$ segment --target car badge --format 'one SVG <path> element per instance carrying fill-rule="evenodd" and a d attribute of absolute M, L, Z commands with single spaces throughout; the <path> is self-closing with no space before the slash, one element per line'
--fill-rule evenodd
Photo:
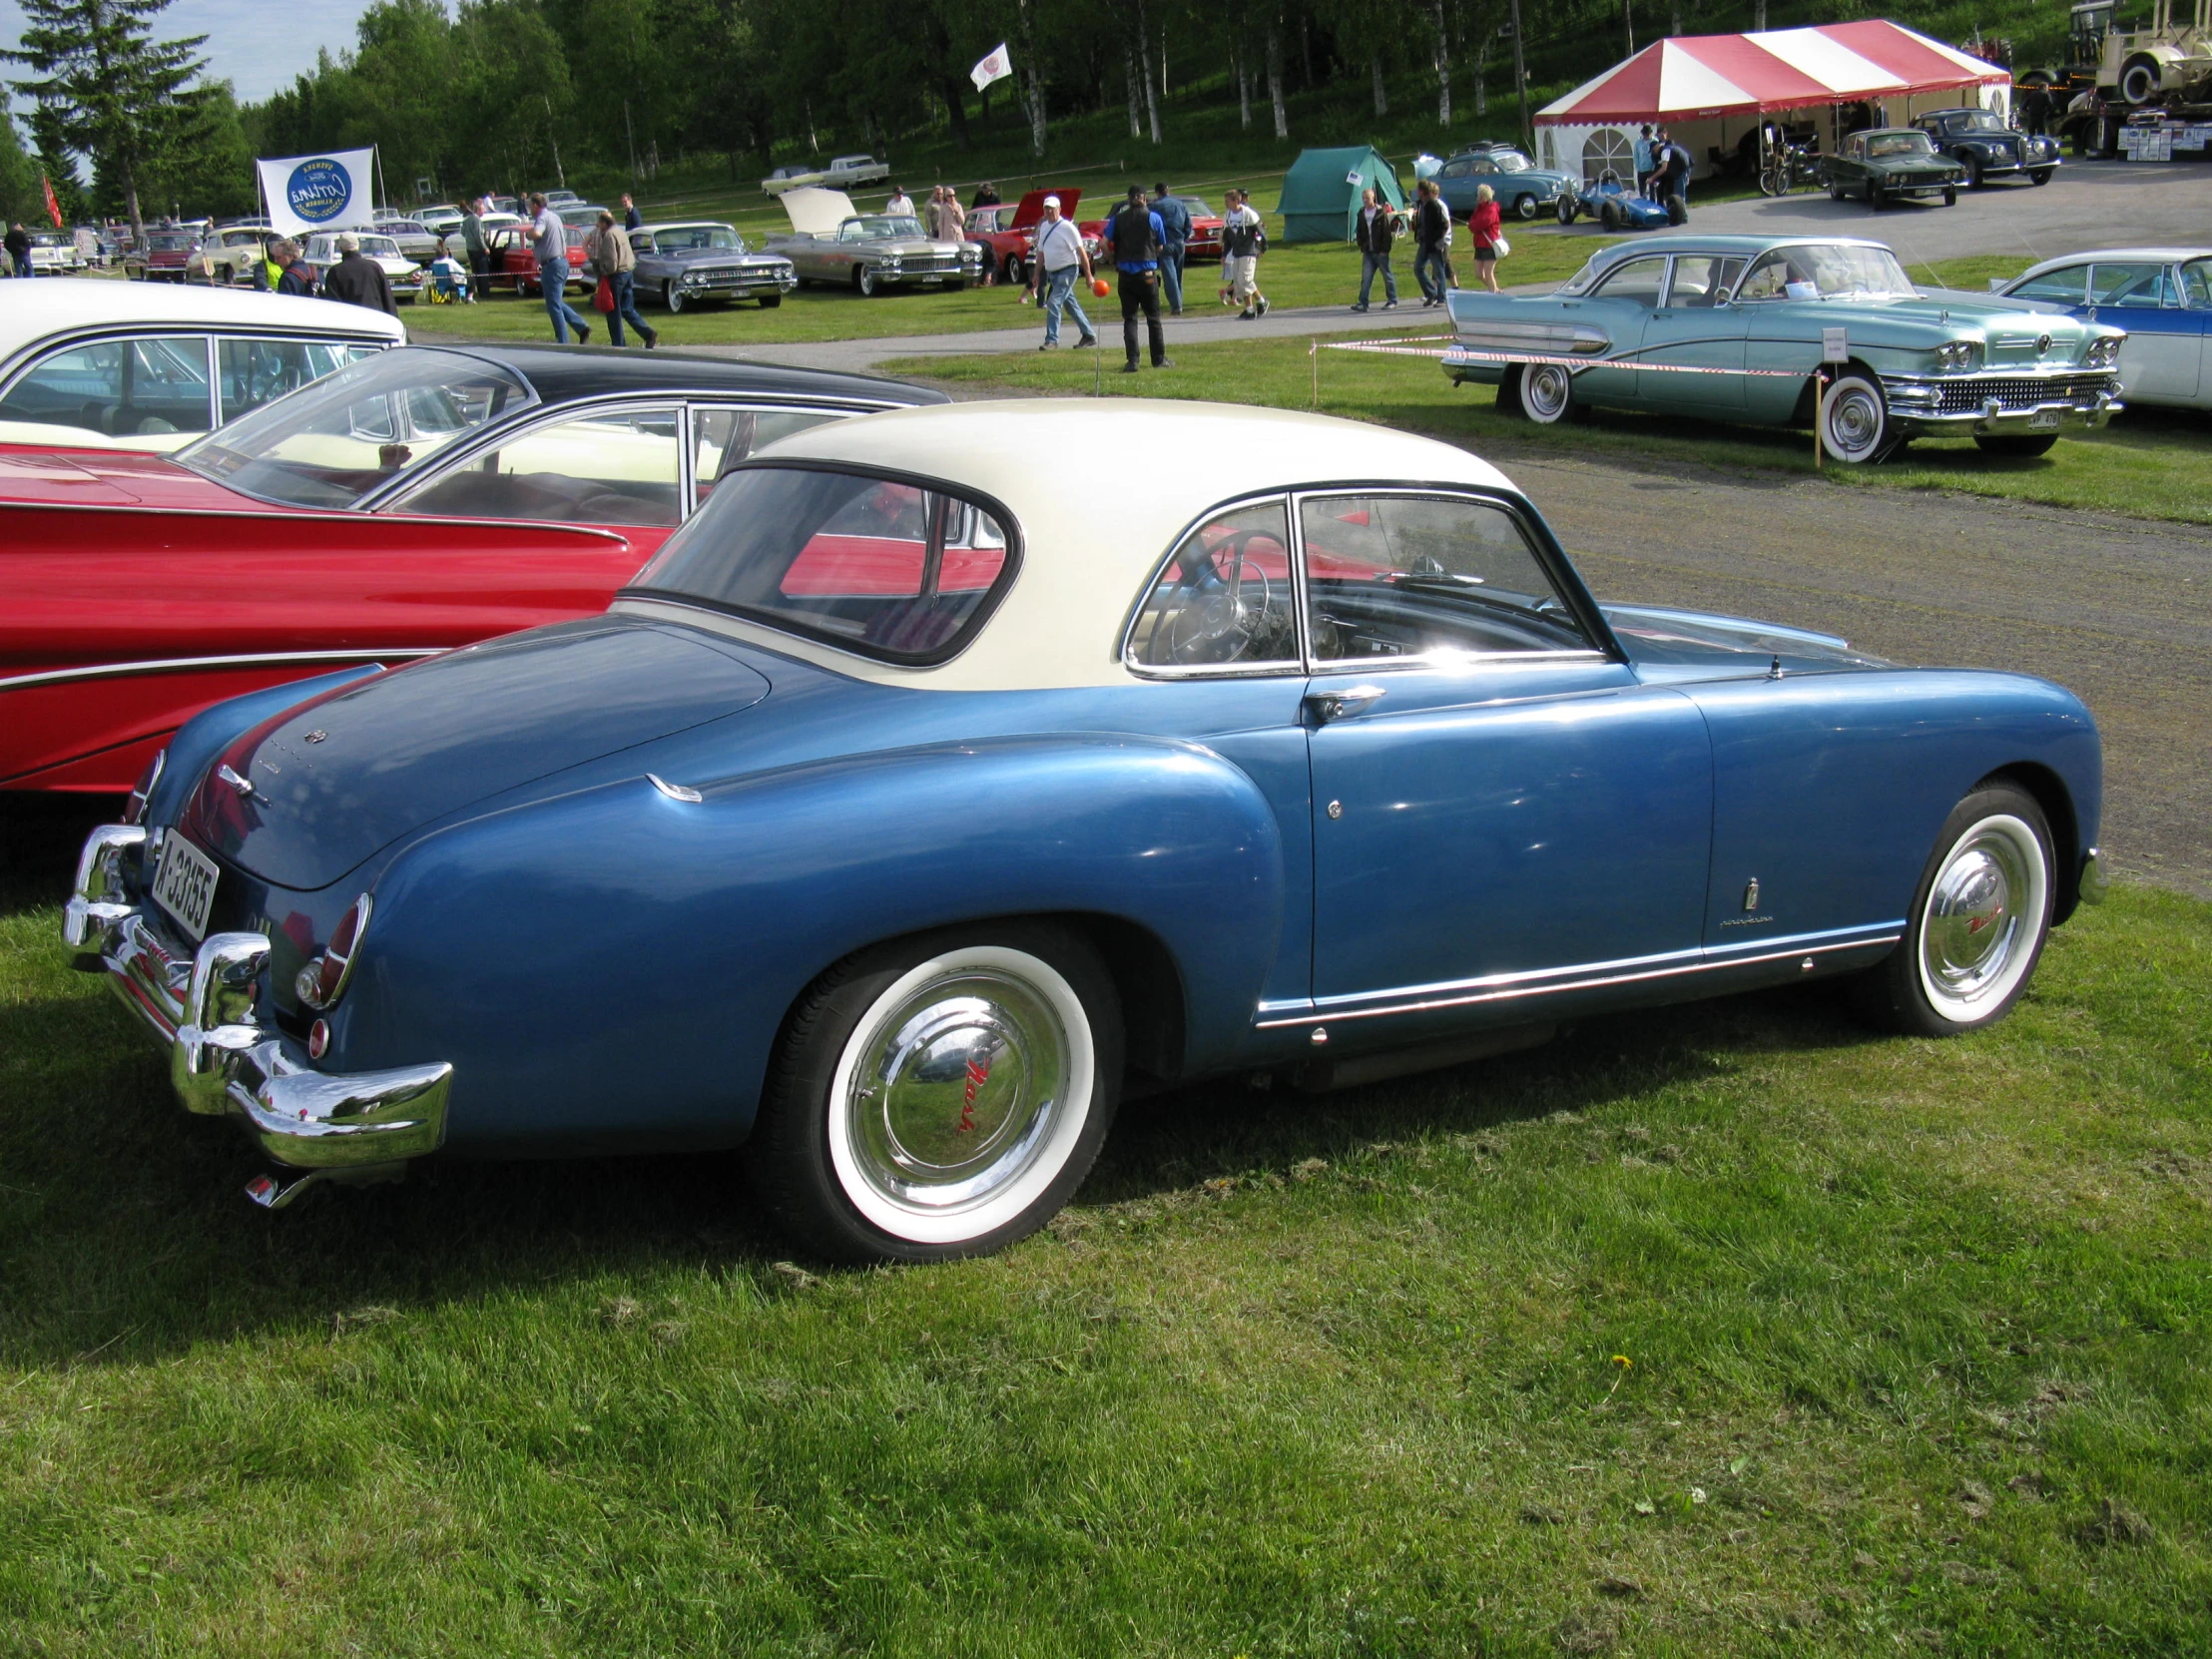
<path fill-rule="evenodd" d="M 2052 341 L 2050 335 L 2046 333 L 2038 336 L 2036 343 L 2038 354 L 2047 352 L 2050 348 Z"/>
<path fill-rule="evenodd" d="M 303 741 L 309 744 L 319 744 L 326 740 L 327 734 L 325 730 L 317 729 L 303 735 Z"/>

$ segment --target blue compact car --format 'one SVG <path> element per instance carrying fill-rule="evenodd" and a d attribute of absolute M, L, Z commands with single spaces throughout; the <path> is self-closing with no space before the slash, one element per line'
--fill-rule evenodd
<path fill-rule="evenodd" d="M 90 836 L 65 918 L 66 940 L 160 1039 L 187 1107 L 237 1120 L 277 1167 L 248 1190 L 274 1208 L 318 1179 L 384 1179 L 428 1154 L 514 1156 L 740 1146 L 758 1199 L 815 1252 L 848 1260 L 926 1260 L 994 1249 L 1039 1227 L 1084 1180 L 1125 1088 L 1260 1071 L 1317 1090 L 1527 1047 L 1585 1014 L 1833 976 L 1889 1027 L 1932 1036 L 1987 1027 L 2023 994 L 2050 927 L 2099 891 L 2100 745 L 2088 711 L 2061 687 L 2005 672 L 1896 668 L 1820 633 L 1594 601 L 1529 501 L 1464 450 L 1369 425 L 1293 413 L 1118 399 L 964 404 L 862 416 L 782 438 L 736 467 L 603 616 L 514 635 L 386 672 L 354 670 L 221 704 L 184 727 L 121 823 Z"/>
<path fill-rule="evenodd" d="M 1607 170 L 1593 183 L 1566 192 L 1559 197 L 1555 215 L 1562 226 L 1572 225 L 1578 216 L 1598 220 L 1610 231 L 1662 229 L 1674 222 L 1666 206 L 1625 188 L 1614 172 Z"/>

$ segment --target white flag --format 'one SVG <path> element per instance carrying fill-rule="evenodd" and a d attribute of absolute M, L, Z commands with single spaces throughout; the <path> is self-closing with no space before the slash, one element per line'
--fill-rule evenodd
<path fill-rule="evenodd" d="M 371 228 L 373 221 L 373 148 L 292 158 L 259 160 L 257 164 L 270 219 L 277 233 L 289 237 L 324 230 Z"/>
<path fill-rule="evenodd" d="M 1012 72 L 1008 47 L 1002 42 L 998 47 L 976 64 L 971 72 L 971 78 L 976 88 L 980 91 L 996 81 L 1010 77 Z"/>

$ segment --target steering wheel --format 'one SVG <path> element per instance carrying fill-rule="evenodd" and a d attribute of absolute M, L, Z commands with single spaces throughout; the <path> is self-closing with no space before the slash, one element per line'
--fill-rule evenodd
<path fill-rule="evenodd" d="M 1254 538 L 1276 539 L 1263 530 L 1250 530 L 1229 538 L 1226 555 L 1218 546 L 1176 586 L 1190 598 L 1171 612 L 1162 635 L 1167 660 L 1180 665 L 1219 664 L 1240 661 L 1252 648 L 1277 602 L 1271 580 L 1245 553 Z"/>

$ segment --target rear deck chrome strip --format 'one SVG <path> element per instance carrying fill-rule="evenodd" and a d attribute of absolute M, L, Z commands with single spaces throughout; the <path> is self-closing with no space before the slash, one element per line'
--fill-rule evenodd
<path fill-rule="evenodd" d="M 227 655 L 176 659 L 143 660 L 86 666 L 0 678 L 0 693 L 39 685 L 170 672 L 291 664 L 320 664 L 371 663 L 386 658 L 418 659 L 439 654 L 452 648 L 443 647 L 385 648 Z"/>

